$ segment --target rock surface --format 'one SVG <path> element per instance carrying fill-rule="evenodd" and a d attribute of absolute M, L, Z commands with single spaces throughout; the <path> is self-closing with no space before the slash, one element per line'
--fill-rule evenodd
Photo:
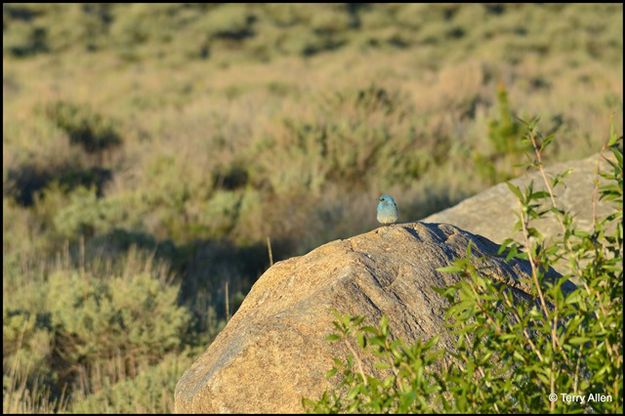
<path fill-rule="evenodd" d="M 423 222 L 447 223 L 455 225 L 463 229 L 486 237 L 497 243 L 502 243 L 504 239 L 513 235 L 513 227 L 516 221 L 515 213 L 519 210 L 518 200 L 508 188 L 505 183 L 501 183 L 462 201 L 457 205 L 424 218 Z M 551 179 L 556 174 L 571 168 L 571 174 L 564 179 L 564 186 L 559 184 L 555 191 L 558 207 L 571 211 L 582 229 L 590 229 L 592 222 L 593 209 L 592 203 L 594 183 L 599 155 L 595 155 L 586 159 L 562 163 L 546 168 L 547 177 Z M 522 188 L 534 180 L 534 189 L 541 190 L 545 189 L 542 178 L 538 172 L 533 172 L 509 181 Z M 536 221 L 536 227 L 547 236 L 553 236 L 561 231 L 560 226 L 552 216 L 550 220 Z M 610 205 L 602 201 L 597 201 L 596 211 L 598 215 L 604 215 L 612 211 Z M 602 161 L 601 168 L 605 169 L 606 163 Z M 514 237 L 520 242 L 520 233 Z"/>
<path fill-rule="evenodd" d="M 383 313 L 389 317 L 389 326 L 393 334 L 408 341 L 439 335 L 443 346 L 451 347 L 451 339 L 444 322 L 445 300 L 432 289 L 455 283 L 457 276 L 437 272 L 436 268 L 448 265 L 453 260 L 464 256 L 469 240 L 475 244 L 474 254 L 486 255 L 492 278 L 507 282 L 522 297 L 526 288 L 517 278 L 530 270 L 527 263 L 504 264 L 496 255 L 497 245 L 487 239 L 446 224 L 409 223 L 386 226 L 348 239 L 329 242 L 305 255 L 278 262 L 259 278 L 237 312 L 207 350 L 183 375 L 176 386 L 175 401 L 176 412 L 215 413 L 268 413 L 303 412 L 301 397 L 314 398 L 331 386 L 323 374 L 332 367 L 332 356 L 344 357 L 347 352 L 344 346 L 327 342 L 324 337 L 332 331 L 333 310 L 365 316 L 368 322 L 376 324 Z M 366 371 L 373 371 L 370 363 L 365 361 Z"/>

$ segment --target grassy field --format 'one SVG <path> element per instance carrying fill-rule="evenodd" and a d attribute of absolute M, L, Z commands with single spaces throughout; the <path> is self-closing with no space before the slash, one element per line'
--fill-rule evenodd
<path fill-rule="evenodd" d="M 623 5 L 44 5 L 4 4 L 3 19 L 3 411 L 172 412 L 173 389 L 180 374 L 219 332 L 254 282 L 269 267 L 268 242 L 275 261 L 306 252 L 320 244 L 375 228 L 375 199 L 382 192 L 393 195 L 401 208 L 401 221 L 415 221 L 524 171 L 514 166 L 522 160 L 520 119 L 540 115 L 542 129 L 558 136 L 546 163 L 586 157 L 598 151 L 608 135 L 611 120 L 622 133 L 623 95 Z"/>

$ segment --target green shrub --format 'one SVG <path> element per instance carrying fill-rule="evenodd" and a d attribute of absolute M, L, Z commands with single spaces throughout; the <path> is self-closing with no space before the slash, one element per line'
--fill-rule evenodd
<path fill-rule="evenodd" d="M 3 353 L 4 361 L 3 365 L 27 376 L 37 373 L 39 375 L 47 375 L 53 347 L 53 335 L 49 327 L 43 322 L 45 315 L 36 313 L 33 308 L 29 310 L 3 306 Z"/>
<path fill-rule="evenodd" d="M 493 149 L 486 152 L 481 149 L 476 149 L 474 153 L 474 160 L 478 173 L 492 184 L 518 176 L 520 172 L 516 166 L 521 162 L 523 154 L 528 151 L 528 146 L 521 141 L 522 133 L 522 124 L 511 111 L 507 91 L 504 84 L 500 83 L 497 87 L 497 107 L 498 117 L 488 120 L 488 138 Z"/>
<path fill-rule="evenodd" d="M 324 392 L 318 401 L 304 398 L 302 402 L 305 409 L 312 413 L 432 413 L 437 408 L 440 391 L 433 368 L 442 355 L 440 351 L 434 349 L 437 339 L 433 338 L 423 344 L 420 340 L 409 346 L 397 339 L 392 339 L 386 317 L 381 318 L 378 326 L 363 325 L 364 318 L 338 314 L 334 324 L 337 331 L 326 338 L 331 342 L 343 341 L 353 353 L 344 361 L 335 358 L 335 366 L 327 372 L 326 377 L 340 379 L 336 390 Z M 355 339 L 359 351 L 374 355 L 374 368 L 385 371 L 386 377 L 376 377 L 362 372 L 361 357 L 352 345 Z"/>
<path fill-rule="evenodd" d="M 214 193 L 213 197 L 206 205 L 202 213 L 199 223 L 208 223 L 209 231 L 209 235 L 219 237 L 228 235 L 232 229 L 236 226 L 238 220 L 242 197 L 241 193 L 229 191 L 220 191 Z"/>
<path fill-rule="evenodd" d="M 122 140 L 115 126 L 115 122 L 90 109 L 88 106 L 61 101 L 48 105 L 47 113 L 48 117 L 60 128 L 67 133 L 71 144 L 80 145 L 88 154 L 97 154 L 121 145 Z"/>
<path fill-rule="evenodd" d="M 245 5 L 237 4 L 225 5 L 210 12 L 205 23 L 211 37 L 218 39 L 241 40 L 250 37 L 254 35 L 253 25 L 257 18 L 253 11 Z"/>
<path fill-rule="evenodd" d="M 81 235 L 92 236 L 96 230 L 104 230 L 108 228 L 110 223 L 106 219 L 102 212 L 101 204 L 99 204 L 94 187 L 89 189 L 80 187 L 69 194 L 69 200 L 66 206 L 60 208 L 53 218 L 55 229 L 66 238 L 74 238 Z"/>
<path fill-rule="evenodd" d="M 13 55 L 22 57 L 48 51 L 47 34 L 46 28 L 40 27 L 33 27 L 28 32 L 25 39 L 18 44 L 10 47 L 10 51 Z"/>
<path fill-rule="evenodd" d="M 117 409 L 150 409 L 155 412 L 172 410 L 172 396 L 176 380 L 190 362 L 190 350 L 198 340 L 210 342 L 216 330 L 207 335 L 201 328 L 193 328 L 189 309 L 178 305 L 179 286 L 171 283 L 171 274 L 162 264 L 131 250 L 129 254 L 111 261 L 96 259 L 73 266 L 70 257 L 55 266 L 44 265 L 42 278 L 24 273 L 21 280 L 5 281 L 6 301 L 3 305 L 3 352 L 5 411 L 12 409 L 51 411 L 63 411 L 69 403 L 78 404 L 74 411 L 91 408 L 95 404 Z M 203 311 L 215 320 L 214 311 L 209 307 Z M 34 267 L 27 272 L 33 274 Z"/>
<path fill-rule="evenodd" d="M 117 277 L 101 280 L 73 273 L 56 272 L 50 276 L 49 281 L 47 302 L 55 332 L 61 341 L 60 347 L 64 359 L 71 363 L 93 363 L 102 358 L 109 358 L 113 355 L 120 354 L 124 357 L 141 357 L 152 362 L 180 346 L 182 336 L 189 322 L 188 311 L 176 305 L 178 287 L 167 285 L 146 274 L 139 274 L 127 278 Z"/>
<path fill-rule="evenodd" d="M 316 196 L 329 183 L 366 188 L 373 186 L 388 186 L 392 184 L 407 184 L 422 176 L 428 169 L 431 163 L 436 163 L 447 143 L 439 138 L 426 138 L 417 128 L 410 115 L 413 110 L 412 104 L 400 91 L 372 85 L 364 88 L 352 88 L 323 96 L 314 102 L 313 112 L 310 116 L 293 119 L 286 116 L 278 127 L 273 126 L 268 133 L 255 143 L 251 176 L 259 182 L 266 177 L 276 194 L 286 194 L 295 190 L 309 190 Z M 282 166 L 277 171 L 274 166 Z"/>
<path fill-rule="evenodd" d="M 141 369 L 135 378 L 124 378 L 116 383 L 112 383 L 107 379 L 102 380 L 102 387 L 94 394 L 82 393 L 75 398 L 69 410 L 73 413 L 168 413 L 174 412 L 173 393 L 177 382 L 183 373 L 192 363 L 191 358 L 176 353 L 167 355 L 157 365 Z"/>
<path fill-rule="evenodd" d="M 496 152 L 500 154 L 523 153 L 527 150 L 526 146 L 522 146 L 520 138 L 522 131 L 522 127 L 521 123 L 517 121 L 511 111 L 508 99 L 508 93 L 504 84 L 498 84 L 497 92 L 498 118 L 491 119 L 488 124 L 489 132 L 489 138 Z"/>

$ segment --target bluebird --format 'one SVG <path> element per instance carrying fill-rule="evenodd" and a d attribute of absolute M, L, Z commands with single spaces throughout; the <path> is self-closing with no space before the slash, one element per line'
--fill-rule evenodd
<path fill-rule="evenodd" d="M 396 203 L 392 196 L 384 194 L 379 197 L 379 202 L 377 206 L 377 219 L 380 223 L 385 225 L 394 223 L 398 220 L 399 214 L 398 208 Z"/>

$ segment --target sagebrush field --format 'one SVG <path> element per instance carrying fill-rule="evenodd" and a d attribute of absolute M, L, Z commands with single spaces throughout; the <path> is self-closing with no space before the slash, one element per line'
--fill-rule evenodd
<path fill-rule="evenodd" d="M 400 207 L 400 221 L 414 221 L 452 205 L 496 183 L 522 174 L 521 118 L 540 117 L 541 130 L 558 135 L 544 163 L 583 158 L 599 151 L 612 124 L 623 132 L 623 9 L 621 4 L 521 5 L 355 5 L 127 4 L 51 5 L 3 4 L 3 412 L 172 412 L 175 381 L 227 322 L 255 281 L 273 262 L 302 253 L 331 240 L 376 228 L 375 207 L 379 193 L 394 194 Z"/>

